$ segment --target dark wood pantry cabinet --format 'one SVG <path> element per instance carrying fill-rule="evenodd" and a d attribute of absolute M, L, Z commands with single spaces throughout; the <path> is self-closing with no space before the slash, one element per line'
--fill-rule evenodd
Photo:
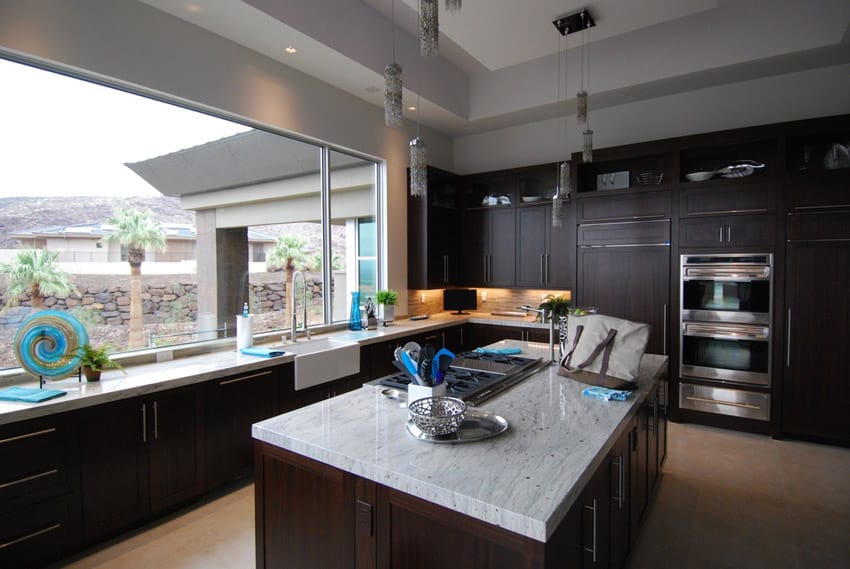
<path fill-rule="evenodd" d="M 408 289 L 425 289 L 440 288 L 457 283 L 459 278 L 460 248 L 458 244 L 460 216 L 459 203 L 460 197 L 460 177 L 433 167 L 428 167 L 428 188 L 426 196 L 418 197 L 409 196 L 407 209 L 408 245 Z"/>

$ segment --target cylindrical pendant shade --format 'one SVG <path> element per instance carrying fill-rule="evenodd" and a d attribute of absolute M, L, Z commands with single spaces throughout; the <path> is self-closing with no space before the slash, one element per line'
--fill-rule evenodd
<path fill-rule="evenodd" d="M 592 162 L 593 156 L 593 131 L 588 129 L 583 132 L 583 146 L 582 150 L 583 154 L 583 161 L 587 163 Z"/>
<path fill-rule="evenodd" d="M 399 127 L 403 125 L 402 106 L 402 68 L 397 62 L 393 62 L 386 66 L 384 71 L 386 88 L 385 91 L 385 124 L 390 127 Z"/>
<path fill-rule="evenodd" d="M 576 119 L 578 124 L 586 124 L 588 115 L 588 95 L 586 91 L 582 90 L 576 94 L 577 100 L 577 117 Z"/>
<path fill-rule="evenodd" d="M 414 197 L 424 197 L 427 192 L 427 160 L 426 153 L 427 147 L 423 140 L 417 136 L 410 141 L 410 195 Z"/>
<path fill-rule="evenodd" d="M 439 31 L 438 4 L 438 0 L 419 0 L 419 27 L 420 55 L 425 56 L 436 56 L 438 53 Z"/>
<path fill-rule="evenodd" d="M 559 176 L 558 183 L 561 199 L 568 201 L 571 197 L 570 174 L 570 165 L 568 161 L 560 162 L 559 169 Z"/>

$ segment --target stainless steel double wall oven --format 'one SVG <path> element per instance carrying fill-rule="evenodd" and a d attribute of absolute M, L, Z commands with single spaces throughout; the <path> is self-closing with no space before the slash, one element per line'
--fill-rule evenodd
<path fill-rule="evenodd" d="M 687 254 L 681 256 L 680 365 L 680 408 L 769 421 L 771 373 L 771 324 L 773 289 L 772 254 Z"/>

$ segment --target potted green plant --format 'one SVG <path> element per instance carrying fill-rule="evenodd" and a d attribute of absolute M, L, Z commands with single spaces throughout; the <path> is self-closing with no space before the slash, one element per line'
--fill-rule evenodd
<path fill-rule="evenodd" d="M 398 296 L 397 292 L 390 289 L 391 290 L 381 290 L 376 293 L 376 301 L 382 308 L 382 318 L 385 327 L 394 320 L 394 306 L 397 302 Z"/>
<path fill-rule="evenodd" d="M 547 311 L 556 322 L 558 321 L 558 317 L 567 315 L 571 305 L 570 299 L 565 295 L 553 295 L 551 294 L 544 297 L 543 302 L 540 303 L 539 308 Z"/>
<path fill-rule="evenodd" d="M 126 372 L 121 364 L 112 360 L 109 354 L 112 348 L 110 345 L 106 344 L 95 347 L 88 343 L 81 346 L 80 359 L 80 365 L 87 381 L 99 381 L 103 369 L 118 369 L 126 374 Z"/>

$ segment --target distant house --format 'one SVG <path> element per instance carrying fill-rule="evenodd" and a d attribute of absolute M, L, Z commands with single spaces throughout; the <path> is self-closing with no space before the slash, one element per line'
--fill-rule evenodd
<path fill-rule="evenodd" d="M 97 262 L 118 262 L 127 260 L 127 248 L 116 242 L 104 242 L 103 237 L 114 232 L 114 226 L 106 223 L 88 223 L 71 225 L 46 227 L 12 233 L 8 236 L 19 240 L 22 248 L 46 249 L 59 252 L 58 262 L 92 263 Z M 195 260 L 197 234 L 194 226 L 190 224 L 172 223 L 161 223 L 166 235 L 166 249 L 162 251 L 146 251 L 146 262 L 175 262 Z M 249 259 L 254 262 L 264 262 L 275 241 L 274 237 L 254 230 L 248 229 Z"/>

